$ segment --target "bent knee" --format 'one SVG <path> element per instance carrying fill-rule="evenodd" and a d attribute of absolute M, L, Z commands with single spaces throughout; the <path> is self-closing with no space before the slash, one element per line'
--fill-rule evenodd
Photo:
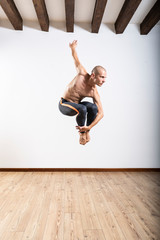
<path fill-rule="evenodd" d="M 98 110 L 97 105 L 93 104 L 95 105 L 92 105 L 91 109 L 92 113 L 97 114 Z"/>
<path fill-rule="evenodd" d="M 87 111 L 87 107 L 83 105 L 82 105 L 80 109 L 79 108 L 79 113 L 83 115 L 86 115 Z"/>

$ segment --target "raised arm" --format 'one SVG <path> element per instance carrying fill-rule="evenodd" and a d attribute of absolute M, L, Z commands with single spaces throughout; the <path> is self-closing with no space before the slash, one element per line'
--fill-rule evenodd
<path fill-rule="evenodd" d="M 74 40 L 73 42 L 69 44 L 70 48 L 71 48 L 72 54 L 75 64 L 78 74 L 82 74 L 83 75 L 87 74 L 86 70 L 85 69 L 80 62 L 78 57 L 77 54 L 76 50 L 77 44 L 77 40 Z"/>

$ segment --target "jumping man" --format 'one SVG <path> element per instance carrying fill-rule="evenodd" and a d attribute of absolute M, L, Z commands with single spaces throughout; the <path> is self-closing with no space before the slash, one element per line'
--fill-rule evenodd
<path fill-rule="evenodd" d="M 93 68 L 90 76 L 80 62 L 78 58 L 76 50 L 77 44 L 77 40 L 75 40 L 69 44 L 75 64 L 77 70 L 77 74 L 73 80 L 69 83 L 64 94 L 59 103 L 59 109 L 62 113 L 66 115 L 71 116 L 77 115 L 76 120 L 78 125 L 76 128 L 79 132 L 80 136 L 79 143 L 83 145 L 90 141 L 89 131 L 102 119 L 104 115 L 102 106 L 96 85 L 101 87 L 105 81 L 107 74 L 105 69 L 101 66 L 97 66 Z M 85 101 L 81 101 L 86 97 L 92 98 L 94 103 L 92 103 Z M 85 125 L 86 122 L 86 127 Z"/>

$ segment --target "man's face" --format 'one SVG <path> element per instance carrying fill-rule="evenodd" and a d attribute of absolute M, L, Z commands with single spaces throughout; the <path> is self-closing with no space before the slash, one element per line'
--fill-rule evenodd
<path fill-rule="evenodd" d="M 95 76 L 96 80 L 96 84 L 99 86 L 100 86 L 104 85 L 102 84 L 105 83 L 107 75 L 106 71 L 104 70 L 100 70 L 98 74 Z"/>

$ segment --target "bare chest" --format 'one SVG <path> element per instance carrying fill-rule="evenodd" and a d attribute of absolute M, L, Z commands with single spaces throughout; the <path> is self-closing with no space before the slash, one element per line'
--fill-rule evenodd
<path fill-rule="evenodd" d="M 93 92 L 94 92 L 92 87 L 87 84 L 83 81 L 77 81 L 74 86 L 73 88 L 73 92 L 74 90 L 75 94 L 78 94 L 81 98 L 88 97 L 93 97 Z"/>
<path fill-rule="evenodd" d="M 77 76 L 79 77 L 76 77 L 71 81 L 67 87 L 67 88 L 63 96 L 63 97 L 69 101 L 79 103 L 82 99 L 86 97 L 90 97 L 93 98 L 94 96 L 94 88 L 88 84 L 87 83 L 86 79 L 82 76 Z"/>

